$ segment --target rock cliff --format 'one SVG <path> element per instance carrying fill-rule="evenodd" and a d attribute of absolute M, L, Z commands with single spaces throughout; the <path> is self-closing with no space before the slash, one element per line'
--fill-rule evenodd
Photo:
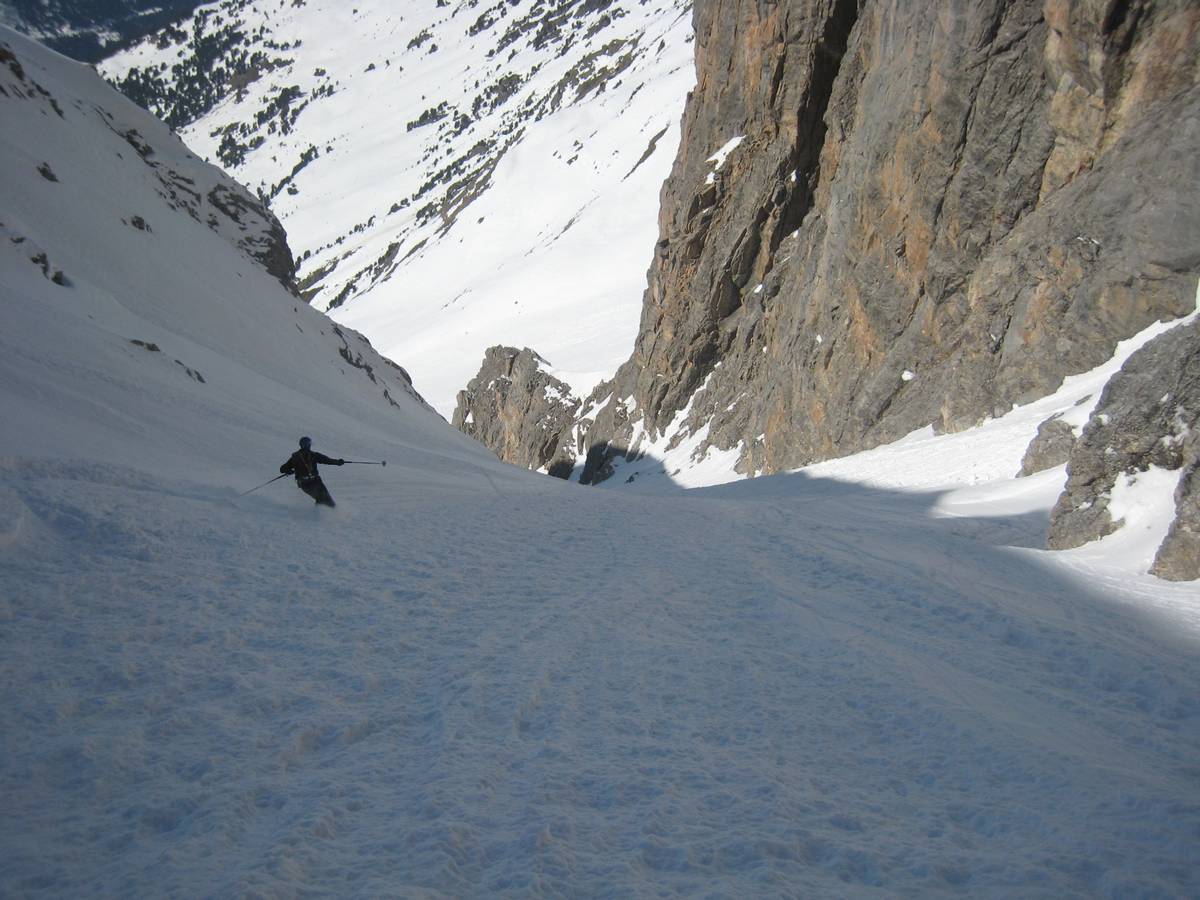
<path fill-rule="evenodd" d="M 584 481 L 600 473 L 612 455 L 635 451 L 636 435 L 708 431 L 705 446 L 740 449 L 740 472 L 772 472 L 886 443 L 924 425 L 954 431 L 1054 390 L 1065 375 L 1091 368 L 1110 356 L 1117 342 L 1160 318 L 1181 316 L 1194 307 L 1200 232 L 1200 86 L 1200 7 L 1186 0 L 1072 3 L 1035 0 L 936 2 L 701 0 L 695 6 L 697 85 L 686 107 L 680 153 L 662 195 L 660 231 L 633 356 L 587 403 L 604 405 L 582 425 L 591 460 Z"/>
<path fill-rule="evenodd" d="M 852 0 L 697 0 L 694 8 L 697 84 L 685 107 L 680 150 L 662 194 L 659 235 L 632 357 L 581 403 L 572 434 L 586 484 L 605 480 L 619 457 L 636 458 L 649 441 L 736 453 L 739 473 L 770 473 L 868 449 L 929 425 L 942 432 L 961 430 L 1055 391 L 1067 375 L 1092 369 L 1111 357 L 1118 343 L 1157 321 L 1184 316 L 1195 309 L 1200 248 L 1200 6 L 1189 0 L 984 0 L 978 3 Z M 1114 529 L 1107 502 L 1118 481 L 1130 482 L 1151 466 L 1180 470 L 1175 525 L 1159 553 L 1154 573 L 1171 578 L 1200 578 L 1200 471 L 1196 460 L 1194 358 L 1200 339 L 1191 325 L 1132 359 L 1080 440 L 1064 422 L 1046 422 L 1022 467 L 1025 475 L 1069 460 L 1070 480 L 1053 518 L 1051 547 L 1075 546 Z"/>
<path fill-rule="evenodd" d="M 575 461 L 570 432 L 581 403 L 572 393 L 569 386 L 543 369 L 547 362 L 531 350 L 497 346 L 488 349 L 479 373 L 458 396 L 452 425 L 492 449 L 503 459 L 518 465 L 564 478 L 570 475 Z"/>

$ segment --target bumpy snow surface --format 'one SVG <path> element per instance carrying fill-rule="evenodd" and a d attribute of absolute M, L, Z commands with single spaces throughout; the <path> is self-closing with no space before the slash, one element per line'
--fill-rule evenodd
<path fill-rule="evenodd" d="M 1123 605 L 931 514 L 933 499 L 792 476 L 670 498 L 637 498 L 466 468 L 432 487 L 418 469 L 341 469 L 326 477 L 341 506 L 318 511 L 287 482 L 237 501 L 226 487 L 151 479 L 125 468 L 9 457 L 5 467 L 3 756 L 5 893 L 139 895 L 321 892 L 346 896 L 649 895 L 660 891 L 735 896 L 927 894 L 1181 896 L 1196 894 L 1197 643 L 1148 610 Z"/>
<path fill-rule="evenodd" d="M 1044 513 L 1011 504 L 944 515 L 944 490 L 904 491 L 799 474 L 657 495 L 579 487 L 506 467 L 435 417 L 361 340 L 290 297 L 222 234 L 170 205 L 155 170 L 209 177 L 182 148 L 76 68 L 3 31 L 23 70 L 23 89 L 4 67 L 0 145 L 0 284 L 0 895 L 7 896 L 931 896 L 1196 896 L 1199 892 L 1200 633 L 1181 611 L 1195 601 L 1194 585 L 1155 605 L 1023 546 L 1045 526 Z M 318 509 L 286 479 L 240 496 L 270 478 L 304 432 L 329 455 L 390 464 L 324 469 L 338 508 Z M 132 124 L 154 149 L 155 171 L 118 134 Z M 121 223 L 136 212 L 152 231 Z"/>

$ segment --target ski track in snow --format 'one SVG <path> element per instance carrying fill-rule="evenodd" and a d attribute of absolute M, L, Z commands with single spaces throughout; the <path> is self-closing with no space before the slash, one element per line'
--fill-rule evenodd
<path fill-rule="evenodd" d="M 938 495 L 895 492 L 791 475 L 654 498 L 575 488 L 523 475 L 488 474 L 433 488 L 386 469 L 329 470 L 337 510 L 316 509 L 286 480 L 242 499 L 221 488 L 165 483 L 110 465 L 9 459 L 0 470 L 0 563 L 3 648 L 3 894 L 101 895 L 582 896 L 1195 896 L 1198 891 L 1198 636 L 1059 576 L 1036 556 L 986 543 L 991 530 L 932 515 Z M 1014 517 L 1004 535 L 1043 526 Z"/>

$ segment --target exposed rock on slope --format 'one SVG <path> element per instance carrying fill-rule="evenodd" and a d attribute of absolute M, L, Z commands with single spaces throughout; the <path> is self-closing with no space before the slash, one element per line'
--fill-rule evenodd
<path fill-rule="evenodd" d="M 544 360 L 531 350 L 497 346 L 488 349 L 479 373 L 460 394 L 451 424 L 493 449 L 503 460 L 535 470 L 545 469 L 549 474 L 564 478 L 570 476 L 574 461 L 571 433 L 580 404 L 568 385 L 543 370 Z"/>
<path fill-rule="evenodd" d="M 241 185 L 231 182 L 214 186 L 206 196 L 209 205 L 222 214 L 224 218 L 236 226 L 242 234 L 237 243 L 247 254 L 261 263 L 265 269 L 292 293 L 297 294 L 295 281 L 296 265 L 283 227 L 265 203 L 251 195 Z M 185 202 L 185 208 L 194 209 L 200 204 L 199 197 L 191 197 L 192 203 Z M 210 213 L 207 220 L 214 229 L 218 218 Z"/>
<path fill-rule="evenodd" d="M 1066 374 L 1087 370 L 1110 356 L 1117 342 L 1160 318 L 1182 316 L 1194 306 L 1200 226 L 1200 86 L 1200 9 L 1186 0 L 1101 5 L 1020 0 L 977 3 L 706 0 L 695 5 L 697 85 L 686 109 L 680 154 L 664 191 L 658 243 L 633 356 L 590 400 L 614 393 L 587 433 L 595 470 L 643 434 L 708 432 L 699 450 L 740 448 L 740 472 L 771 472 L 864 449 L 928 425 L 955 431 L 1054 390 Z M 671 422 L 690 403 L 687 421 Z"/>
<path fill-rule="evenodd" d="M 1127 487 L 1151 467 L 1181 472 L 1175 496 L 1176 519 L 1157 555 L 1152 573 L 1175 581 L 1200 578 L 1200 428 L 1200 321 L 1172 329 L 1134 354 L 1108 384 L 1069 461 L 1067 485 L 1054 510 L 1048 542 L 1052 549 L 1073 548 L 1107 535 L 1118 527 L 1110 508 L 1115 487 Z"/>
<path fill-rule="evenodd" d="M 261 265 L 294 294 L 295 264 L 282 226 L 264 203 L 218 170 L 198 159 L 162 124 L 116 95 L 107 107 L 92 99 L 59 100 L 38 79 L 38 73 L 22 64 L 16 51 L 22 39 L 0 28 L 0 96 L 9 102 L 33 105 L 42 116 L 54 116 L 57 120 L 96 119 L 107 133 L 105 147 L 97 143 L 95 152 L 107 151 L 109 142 L 120 148 L 111 151 L 120 158 L 140 159 L 155 184 L 155 192 L 171 211 L 179 211 L 212 230 Z M 35 170 L 46 180 L 57 183 L 63 177 L 62 191 L 69 192 L 76 173 L 44 161 Z M 130 215 L 123 223 L 147 234 L 153 233 L 153 220 L 147 220 L 144 210 Z"/>
<path fill-rule="evenodd" d="M 1041 423 L 1035 437 L 1031 442 L 1022 461 L 1019 476 L 1027 476 L 1067 463 L 1076 442 L 1076 434 L 1073 428 L 1057 414 Z"/>

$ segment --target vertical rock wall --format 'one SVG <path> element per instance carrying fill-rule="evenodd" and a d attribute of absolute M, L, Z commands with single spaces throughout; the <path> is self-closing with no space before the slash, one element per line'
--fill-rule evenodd
<path fill-rule="evenodd" d="M 741 471 L 770 472 L 864 449 L 926 425 L 953 431 L 1053 390 L 1065 375 L 1092 367 L 1110 356 L 1116 343 L 1159 318 L 1181 316 L 1193 308 L 1200 261 L 1200 86 L 1200 7 L 1186 0 L 1128 2 L 856 0 L 701 0 L 695 6 L 697 85 L 686 107 L 680 153 L 663 193 L 658 243 L 633 356 L 584 406 L 613 397 L 585 424 L 594 470 L 626 448 L 636 422 L 658 435 L 691 400 L 687 431 L 709 423 L 708 442 L 722 449 L 741 447 Z M 741 137 L 723 162 L 714 153 Z"/>

